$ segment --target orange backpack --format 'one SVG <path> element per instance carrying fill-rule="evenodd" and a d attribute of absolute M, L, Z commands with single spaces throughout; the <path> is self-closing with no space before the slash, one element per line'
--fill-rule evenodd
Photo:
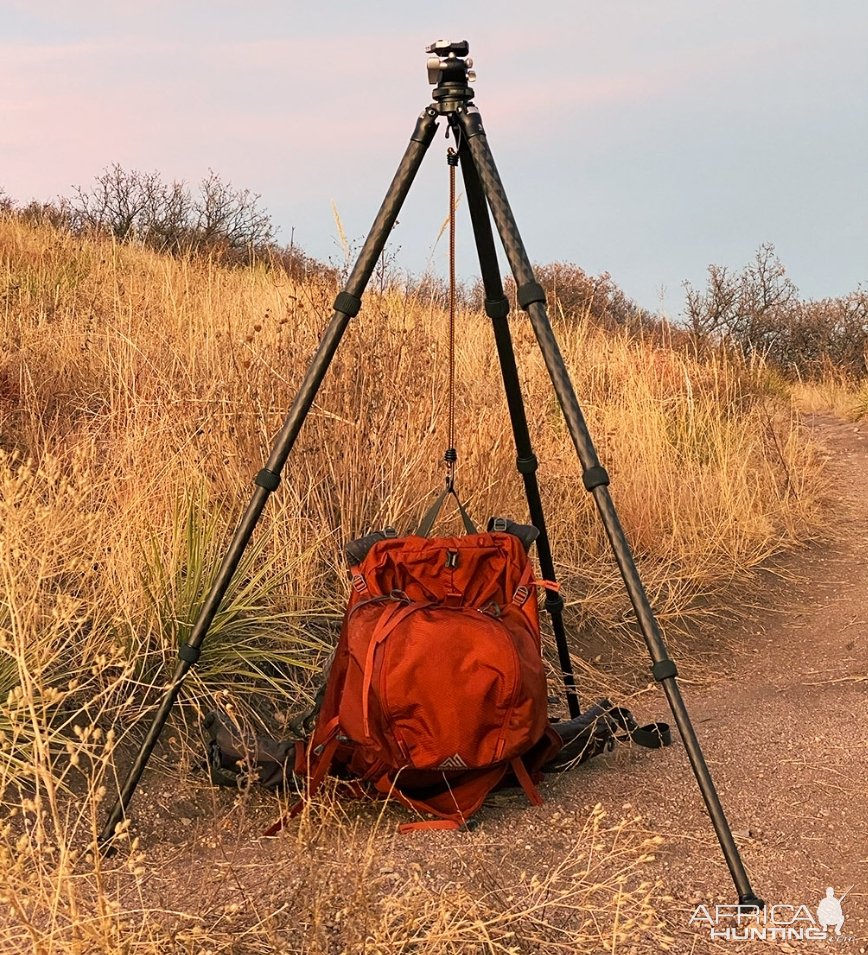
<path fill-rule="evenodd" d="M 491 790 L 515 779 L 535 805 L 542 802 L 534 786 L 539 768 L 555 756 L 562 742 L 549 726 L 534 574 L 527 550 L 537 533 L 535 528 L 493 518 L 487 532 L 455 537 L 397 536 L 393 530 L 372 534 L 347 546 L 353 587 L 316 724 L 306 755 L 309 794 L 329 771 L 352 779 L 369 793 L 395 797 L 411 809 L 439 817 L 440 821 L 405 825 L 456 828 L 477 811 Z"/>

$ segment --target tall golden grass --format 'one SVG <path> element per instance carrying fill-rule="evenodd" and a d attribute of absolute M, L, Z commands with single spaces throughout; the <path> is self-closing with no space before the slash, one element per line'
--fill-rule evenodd
<path fill-rule="evenodd" d="M 46 952 L 231 951 L 215 942 L 166 941 L 146 909 L 123 893 L 138 864 L 135 850 L 116 863 L 101 862 L 92 845 L 105 797 L 116 785 L 114 760 L 175 658 L 236 519 L 317 342 L 336 290 L 322 283 L 298 284 L 263 264 L 232 270 L 99 240 L 84 240 L 8 217 L 0 222 L 2 313 L 0 389 L 0 788 L 13 811 L 1 832 L 0 905 L 5 906 L 4 949 Z M 347 335 L 184 696 L 181 718 L 194 717 L 216 691 L 242 706 L 245 694 L 268 695 L 279 713 L 305 704 L 308 682 L 328 651 L 328 627 L 345 598 L 341 543 L 373 527 L 411 527 L 441 482 L 446 420 L 446 322 L 440 309 L 396 289 L 369 296 Z M 603 333 L 585 320 L 558 321 L 556 329 L 648 590 L 665 626 L 724 608 L 734 587 L 768 558 L 805 540 L 818 525 L 820 511 L 814 451 L 801 434 L 796 414 L 768 388 L 762 374 L 721 355 L 698 361 L 659 342 Z M 520 316 L 511 321 L 553 544 L 573 624 L 630 629 L 628 607 L 530 330 Z M 483 315 L 460 314 L 458 337 L 458 486 L 476 517 L 525 514 L 489 321 Z M 438 902 L 406 885 L 394 893 L 398 909 L 378 913 L 379 951 L 415 951 L 421 932 L 446 932 L 440 951 L 462 951 L 448 928 L 471 917 L 500 934 L 479 951 L 511 951 L 496 916 L 497 897 L 455 895 L 454 903 Z"/>
<path fill-rule="evenodd" d="M 820 380 L 800 380 L 792 384 L 789 388 L 794 406 L 804 413 L 822 413 L 831 414 L 839 418 L 855 422 L 868 418 L 868 379 L 856 380 L 845 374 L 836 374 L 831 368 Z"/>

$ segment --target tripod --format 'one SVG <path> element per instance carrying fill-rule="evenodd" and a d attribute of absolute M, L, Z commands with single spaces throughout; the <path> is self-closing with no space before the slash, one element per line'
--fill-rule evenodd
<path fill-rule="evenodd" d="M 517 468 L 523 479 L 531 520 L 540 532 L 536 545 L 544 579 L 555 582 L 553 561 L 536 478 L 537 461 L 532 448 L 507 319 L 509 304 L 502 287 L 489 212 L 493 217 L 517 286 L 518 303 L 528 315 L 581 465 L 583 485 L 593 496 L 652 661 L 651 672 L 665 693 L 743 908 L 762 908 L 764 903 L 754 894 L 676 681 L 677 670 L 667 651 L 608 490 L 609 477 L 598 458 L 547 315 L 544 291 L 535 278 L 489 147 L 479 111 L 472 103 L 474 92 L 467 83 L 474 81 L 468 43 L 439 41 L 429 47 L 428 73 L 435 101 L 420 114 L 409 143 L 345 287 L 335 298 L 333 313 L 264 467 L 254 478 L 256 489 L 239 523 L 188 640 L 179 650 L 179 662 L 100 836 L 101 845 L 109 846 L 178 696 L 186 674 L 200 657 L 201 647 L 270 494 L 278 487 L 282 470 L 350 320 L 359 312 L 363 293 L 436 130 L 438 117 L 445 117 L 455 135 L 485 291 L 485 309 L 492 322 L 517 455 Z M 563 601 L 554 588 L 547 590 L 544 606 L 551 619 L 571 717 L 579 716 L 579 705 L 563 621 Z"/>

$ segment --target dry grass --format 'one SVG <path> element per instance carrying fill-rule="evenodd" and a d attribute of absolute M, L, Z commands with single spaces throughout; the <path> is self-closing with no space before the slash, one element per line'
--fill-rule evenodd
<path fill-rule="evenodd" d="M 508 814 L 530 811 L 514 806 L 473 834 L 398 836 L 392 807 L 347 806 L 326 790 L 281 840 L 257 840 L 256 833 L 275 810 L 251 805 L 248 798 L 192 792 L 205 807 L 200 818 L 189 820 L 180 841 L 160 837 L 160 827 L 178 827 L 180 819 L 153 814 L 146 838 L 133 840 L 108 860 L 93 851 L 94 818 L 51 812 L 39 797 L 24 799 L 0 832 L 0 904 L 0 948 L 4 952 L 173 955 L 178 953 L 247 955 L 290 952 L 395 955 L 410 953 L 505 955 L 509 953 L 652 952 L 669 950 L 673 940 L 658 911 L 669 900 L 648 871 L 662 840 L 645 832 L 640 818 L 627 812 L 611 821 L 599 805 L 588 810 L 555 812 L 531 833 L 525 828 L 518 841 Z M 101 792 L 89 792 L 83 804 L 96 806 Z"/>
<path fill-rule="evenodd" d="M 197 899 L 166 901 L 135 886 L 157 863 L 138 849 L 106 863 L 91 851 L 107 792 L 115 786 L 113 753 L 131 735 L 191 622 L 213 569 L 318 339 L 335 289 L 294 283 L 263 268 L 232 271 L 0 220 L 0 449 L 0 789 L 13 810 L 0 837 L 0 939 L 4 951 L 77 952 L 297 951 L 286 908 L 245 902 L 224 933 L 197 921 Z M 342 542 L 373 526 L 411 527 L 440 481 L 445 436 L 445 323 L 443 313 L 396 290 L 369 298 L 349 331 L 244 565 L 175 718 L 193 722 L 219 687 L 236 702 L 266 690 L 277 719 L 304 702 L 308 677 L 327 651 L 327 623 L 340 611 L 345 587 L 339 554 Z M 800 433 L 796 414 L 771 394 L 761 374 L 720 357 L 701 363 L 658 345 L 606 335 L 587 323 L 560 323 L 557 331 L 650 595 L 665 625 L 724 610 L 731 587 L 769 557 L 807 539 L 820 519 L 815 457 Z M 611 832 L 592 816 L 573 820 L 577 850 L 534 881 L 502 866 L 494 882 L 470 876 L 447 886 L 428 886 L 408 869 L 394 884 L 367 877 L 381 832 L 347 828 L 325 884 L 301 850 L 293 857 L 309 895 L 307 951 L 629 951 L 651 932 L 649 888 L 633 870 L 649 848 L 637 826 Z M 574 624 L 630 629 L 628 608 L 529 329 L 519 318 L 513 327 L 551 534 Z M 459 484 L 476 516 L 525 514 L 489 321 L 466 313 L 459 330 Z M 595 837 L 599 825 L 609 870 L 587 868 Z M 333 939 L 326 924 L 337 903 L 335 880 L 347 914 Z M 351 880 L 341 879 L 354 853 L 365 861 Z M 189 848 L 186 866 L 208 865 Z"/>
<path fill-rule="evenodd" d="M 845 375 L 838 375 L 830 372 L 821 379 L 814 381 L 800 381 L 794 384 L 791 389 L 793 404 L 799 411 L 807 413 L 829 413 L 846 420 L 859 421 L 868 418 L 868 380 L 855 381 Z"/>

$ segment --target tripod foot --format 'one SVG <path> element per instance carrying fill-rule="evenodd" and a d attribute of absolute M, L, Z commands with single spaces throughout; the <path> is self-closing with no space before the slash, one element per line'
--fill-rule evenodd
<path fill-rule="evenodd" d="M 743 914 L 748 914 L 752 911 L 761 912 L 765 907 L 765 902 L 760 898 L 751 892 L 739 896 L 739 912 Z"/>

